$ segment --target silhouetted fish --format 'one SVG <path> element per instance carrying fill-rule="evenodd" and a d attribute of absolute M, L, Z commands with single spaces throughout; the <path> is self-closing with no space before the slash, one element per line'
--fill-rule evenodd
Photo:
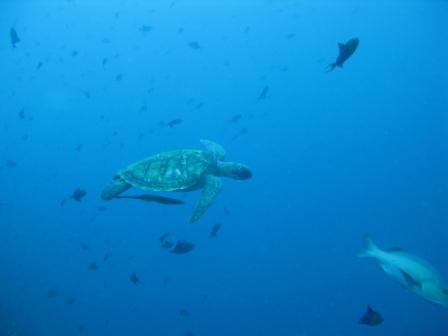
<path fill-rule="evenodd" d="M 173 205 L 185 204 L 184 203 L 184 202 L 180 200 L 172 198 L 155 195 L 147 194 L 141 194 L 143 195 L 129 196 L 118 196 L 114 198 L 121 199 L 134 199 L 141 200 L 147 202 L 154 202 L 162 204 Z"/>
<path fill-rule="evenodd" d="M 26 109 L 22 108 L 19 113 L 19 118 L 20 120 L 24 120 L 25 118 L 25 110 Z"/>
<path fill-rule="evenodd" d="M 152 26 L 146 25 L 142 25 L 139 29 L 140 32 L 145 33 L 150 32 L 153 28 Z"/>
<path fill-rule="evenodd" d="M 15 168 L 17 166 L 17 162 L 12 160 L 6 160 L 6 166 L 10 168 Z"/>
<path fill-rule="evenodd" d="M 180 309 L 178 313 L 179 313 L 180 316 L 185 317 L 191 316 L 190 315 L 190 313 L 187 309 L 183 308 L 181 309 Z"/>
<path fill-rule="evenodd" d="M 269 86 L 265 86 L 262 90 L 258 98 L 258 100 L 264 100 L 268 97 L 267 96 L 269 90 Z"/>
<path fill-rule="evenodd" d="M 123 74 L 118 74 L 115 78 L 116 81 L 121 81 L 123 77 Z"/>
<path fill-rule="evenodd" d="M 130 275 L 129 280 L 135 285 L 137 285 L 138 284 L 140 280 L 136 273 L 137 272 L 134 272 Z"/>
<path fill-rule="evenodd" d="M 52 298 L 54 298 L 58 296 L 59 294 L 57 290 L 53 288 L 54 289 L 50 289 L 47 294 L 47 297 Z"/>
<path fill-rule="evenodd" d="M 194 248 L 195 245 L 189 242 L 185 241 L 178 241 L 174 247 L 171 251 L 171 253 L 176 254 L 185 254 L 191 252 Z"/>
<path fill-rule="evenodd" d="M 98 266 L 96 262 L 91 262 L 88 267 L 88 270 L 92 271 L 96 271 L 98 268 Z"/>
<path fill-rule="evenodd" d="M 86 195 L 86 191 L 79 188 L 77 188 L 69 197 L 61 201 L 60 204 L 61 207 L 65 205 L 65 203 L 71 199 L 72 199 L 77 202 L 81 202 L 81 201 Z"/>
<path fill-rule="evenodd" d="M 77 50 L 73 50 L 71 54 L 72 57 L 74 57 L 78 55 L 78 51 Z"/>
<path fill-rule="evenodd" d="M 222 224 L 220 223 L 218 223 L 214 225 L 211 231 L 210 236 L 211 237 L 216 237 L 218 232 L 219 232 L 222 226 Z"/>
<path fill-rule="evenodd" d="M 333 71 L 335 67 L 339 67 L 342 68 L 345 61 L 347 61 L 353 54 L 356 50 L 359 44 L 359 39 L 357 38 L 353 38 L 344 44 L 340 43 L 338 44 L 339 48 L 339 54 L 335 62 L 330 64 L 329 64 L 327 72 Z"/>
<path fill-rule="evenodd" d="M 17 43 L 19 43 L 21 41 L 18 36 L 17 31 L 13 28 L 11 28 L 10 31 L 10 37 L 11 43 L 13 48 L 15 48 Z"/>
<path fill-rule="evenodd" d="M 69 304 L 70 305 L 75 303 L 76 302 L 76 298 L 72 297 L 70 297 L 66 299 L 66 304 Z"/>
<path fill-rule="evenodd" d="M 367 306 L 367 311 L 364 315 L 359 321 L 358 323 L 361 324 L 372 326 L 376 326 L 382 324 L 383 320 L 383 318 L 380 313 L 375 311 L 369 306 Z"/>
<path fill-rule="evenodd" d="M 233 116 L 232 117 L 229 122 L 231 124 L 237 124 L 235 123 L 239 122 L 243 115 L 241 114 L 237 114 Z"/>
<path fill-rule="evenodd" d="M 109 252 L 107 253 L 103 256 L 103 261 L 107 261 L 110 257 L 110 256 L 113 254 Z"/>
<path fill-rule="evenodd" d="M 192 41 L 188 43 L 188 46 L 192 49 L 197 50 L 201 48 L 199 43 L 196 41 Z"/>
<path fill-rule="evenodd" d="M 80 144 L 75 147 L 75 151 L 81 151 L 81 150 L 83 147 L 84 146 Z"/>
<path fill-rule="evenodd" d="M 174 119 L 170 121 L 166 124 L 171 128 L 182 123 L 184 121 L 181 119 Z"/>
<path fill-rule="evenodd" d="M 87 251 L 85 250 L 89 250 L 89 245 L 86 243 L 80 243 L 80 245 L 79 245 L 81 249 Z"/>

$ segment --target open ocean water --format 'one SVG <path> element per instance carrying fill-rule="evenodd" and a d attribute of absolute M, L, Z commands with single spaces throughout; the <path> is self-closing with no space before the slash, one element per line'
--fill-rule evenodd
<path fill-rule="evenodd" d="M 437 277 L 441 295 L 448 301 L 448 176 L 448 1 L 208 0 L 0 0 L 0 336 L 127 336 L 397 336 L 448 336 L 448 308 L 415 295 Z M 102 200 L 101 193 L 122 168 L 149 157 L 144 176 L 184 188 L 186 174 L 209 196 L 218 193 L 219 180 L 223 189 L 202 217 L 193 224 L 188 223 L 202 191 L 171 192 L 134 188 L 122 194 L 147 198 Z M 433 265 L 428 275 L 414 265 L 407 268 L 393 264 L 391 276 L 382 271 L 374 260 L 357 258 L 366 233 L 383 249 L 398 246 Z M 251 169 L 243 181 L 222 177 L 220 150 L 206 150 L 200 139 L 216 142 L 226 150 L 225 161 L 242 163 Z M 341 67 L 329 68 L 350 40 L 360 42 Z M 375 325 L 359 324 L 369 304 L 382 318 Z M 190 162 L 198 154 L 206 165 L 195 169 Z M 409 256 L 396 249 L 385 254 Z M 170 152 L 181 148 L 201 151 Z"/>

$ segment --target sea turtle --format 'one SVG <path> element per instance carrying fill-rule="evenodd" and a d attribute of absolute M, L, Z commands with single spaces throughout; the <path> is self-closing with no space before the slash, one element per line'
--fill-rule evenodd
<path fill-rule="evenodd" d="M 191 191 L 203 189 L 202 195 L 196 208 L 190 218 L 191 223 L 197 221 L 213 203 L 220 191 L 222 186 L 221 176 L 242 180 L 252 178 L 252 171 L 243 164 L 231 162 L 224 162 L 225 151 L 220 145 L 208 140 L 200 140 L 206 149 L 202 150 L 192 149 L 183 149 L 160 153 L 137 162 L 118 172 L 111 183 L 104 188 L 102 195 L 102 200 L 112 200 L 132 187 L 148 190 L 159 191 Z"/>

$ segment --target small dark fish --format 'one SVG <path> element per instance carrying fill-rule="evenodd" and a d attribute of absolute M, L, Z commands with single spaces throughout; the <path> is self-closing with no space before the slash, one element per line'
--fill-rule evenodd
<path fill-rule="evenodd" d="M 375 311 L 369 306 L 367 306 L 367 311 L 364 315 L 359 321 L 358 324 L 362 324 L 370 326 L 376 326 L 382 324 L 383 320 L 383 318 L 380 313 Z"/>
<path fill-rule="evenodd" d="M 136 273 L 137 272 L 134 272 L 130 275 L 129 280 L 135 285 L 137 285 L 138 284 L 140 280 Z"/>
<path fill-rule="evenodd" d="M 163 285 L 167 285 L 170 281 L 171 280 L 169 276 L 164 276 L 162 281 Z"/>
<path fill-rule="evenodd" d="M 171 251 L 171 253 L 176 254 L 185 254 L 190 252 L 194 249 L 195 245 L 192 243 L 185 241 L 178 241 L 174 247 Z"/>
<path fill-rule="evenodd" d="M 200 102 L 196 105 L 195 109 L 197 110 L 201 109 L 204 105 L 204 102 Z"/>
<path fill-rule="evenodd" d="M 217 234 L 220 230 L 222 226 L 222 224 L 220 223 L 218 223 L 214 225 L 211 231 L 210 236 L 211 238 L 212 236 L 212 238 L 217 236 Z"/>
<path fill-rule="evenodd" d="M 76 201 L 79 202 L 86 196 L 86 191 L 81 189 L 77 188 L 70 197 L 71 198 Z"/>
<path fill-rule="evenodd" d="M 241 119 L 243 115 L 241 114 L 237 114 L 233 116 L 232 117 L 229 122 L 230 124 L 234 124 L 238 123 Z"/>
<path fill-rule="evenodd" d="M 77 50 L 73 50 L 71 54 L 72 57 L 76 57 L 78 55 L 78 51 Z"/>
<path fill-rule="evenodd" d="M 161 247 L 165 249 L 171 249 L 174 245 L 174 243 L 170 241 L 166 240 L 162 243 Z"/>
<path fill-rule="evenodd" d="M 21 135 L 21 140 L 26 141 L 30 138 L 29 137 L 28 135 L 23 135 L 22 137 Z"/>
<path fill-rule="evenodd" d="M 17 167 L 17 162 L 12 160 L 6 160 L 6 166 L 10 168 L 14 168 Z"/>
<path fill-rule="evenodd" d="M 80 248 L 85 251 L 88 250 L 89 250 L 89 245 L 86 243 L 80 243 Z"/>
<path fill-rule="evenodd" d="M 22 108 L 19 113 L 19 118 L 20 120 L 24 120 L 25 118 L 25 110 L 26 109 Z"/>
<path fill-rule="evenodd" d="M 96 262 L 93 262 L 88 265 L 88 270 L 91 271 L 96 271 L 98 268 L 98 266 Z"/>
<path fill-rule="evenodd" d="M 175 205 L 184 204 L 184 202 L 180 200 L 172 198 L 162 196 L 147 194 L 141 194 L 143 195 L 129 196 L 118 196 L 114 198 L 119 199 L 134 199 L 141 200 L 147 202 L 152 202 L 169 205 Z"/>
<path fill-rule="evenodd" d="M 15 48 L 17 43 L 19 43 L 21 41 L 19 37 L 18 36 L 17 31 L 13 28 L 11 28 L 10 31 L 10 37 L 11 43 L 13 48 Z"/>
<path fill-rule="evenodd" d="M 291 39 L 292 39 L 296 37 L 296 33 L 290 33 L 286 35 L 286 38 L 290 40 Z"/>
<path fill-rule="evenodd" d="M 84 146 L 80 144 L 75 147 L 75 151 L 81 151 L 83 147 Z"/>
<path fill-rule="evenodd" d="M 89 99 L 91 98 L 91 94 L 90 91 L 84 90 L 82 90 L 82 94 L 83 94 L 85 98 Z"/>
<path fill-rule="evenodd" d="M 108 61 L 108 59 L 107 58 L 103 58 L 102 63 L 102 65 L 103 67 L 107 65 Z"/>
<path fill-rule="evenodd" d="M 171 233 L 167 232 L 163 234 L 159 237 L 159 240 L 162 244 L 170 234 Z"/>
<path fill-rule="evenodd" d="M 188 43 L 188 45 L 191 49 L 196 50 L 200 49 L 201 48 L 200 44 L 196 41 L 192 41 Z"/>
<path fill-rule="evenodd" d="M 170 121 L 166 124 L 171 128 L 172 128 L 177 125 L 181 124 L 184 121 L 181 119 L 174 119 Z"/>
<path fill-rule="evenodd" d="M 72 297 L 70 297 L 66 299 L 66 304 L 69 304 L 70 305 L 75 303 L 76 302 L 76 298 Z"/>
<path fill-rule="evenodd" d="M 109 252 L 107 253 L 103 256 L 103 261 L 107 261 L 112 255 L 113 254 Z"/>
<path fill-rule="evenodd" d="M 36 70 L 40 70 L 42 67 L 44 63 L 41 61 L 39 62 L 38 63 L 36 67 Z"/>
<path fill-rule="evenodd" d="M 148 25 L 142 25 L 139 29 L 140 32 L 145 33 L 152 31 L 153 27 Z"/>
<path fill-rule="evenodd" d="M 123 74 L 118 74 L 115 78 L 116 81 L 121 81 L 123 77 Z"/>
<path fill-rule="evenodd" d="M 339 67 L 342 68 L 345 61 L 347 61 L 353 54 L 356 50 L 359 44 L 359 40 L 358 38 L 355 38 L 351 39 L 347 42 L 345 44 L 341 43 L 338 44 L 339 48 L 339 54 L 335 62 L 330 64 L 329 64 L 327 72 L 329 72 L 335 69 L 335 67 Z"/>
<path fill-rule="evenodd" d="M 190 313 L 187 309 L 183 308 L 181 309 L 180 309 L 178 313 L 179 313 L 180 316 L 185 317 L 191 316 L 190 315 Z"/>
<path fill-rule="evenodd" d="M 259 96 L 258 95 L 258 100 L 264 100 L 268 97 L 267 96 L 269 90 L 269 86 L 265 86 L 262 90 Z"/>
<path fill-rule="evenodd" d="M 52 289 L 48 291 L 47 296 L 49 298 L 54 298 L 58 296 L 59 294 L 57 290 L 56 289 Z"/>

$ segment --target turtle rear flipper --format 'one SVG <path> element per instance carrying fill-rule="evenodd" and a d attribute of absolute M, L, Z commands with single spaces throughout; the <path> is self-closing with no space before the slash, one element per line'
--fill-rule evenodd
<path fill-rule="evenodd" d="M 220 178 L 213 175 L 207 175 L 206 180 L 201 197 L 197 206 L 190 218 L 190 223 L 196 222 L 207 210 L 213 203 L 216 198 L 219 194 L 222 188 L 222 182 Z"/>

